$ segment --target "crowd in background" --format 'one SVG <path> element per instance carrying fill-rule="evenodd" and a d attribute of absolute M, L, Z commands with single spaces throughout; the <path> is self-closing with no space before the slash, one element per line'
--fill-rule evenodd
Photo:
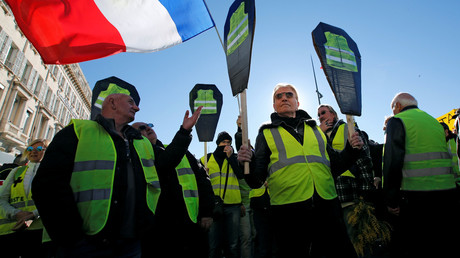
<path fill-rule="evenodd" d="M 456 219 L 460 215 L 459 174 L 459 108 L 455 114 L 454 130 L 418 108 L 417 98 L 408 93 L 397 93 L 390 105 L 394 115 L 384 121 L 385 142 L 380 144 L 370 139 L 365 130 L 340 118 L 331 105 L 319 105 L 316 118 L 300 108 L 296 88 L 289 84 L 278 84 L 273 91 L 273 112 L 270 122 L 260 127 L 254 146 L 242 144 L 241 118 L 237 118 L 237 129 L 233 137 L 226 131 L 218 133 L 215 150 L 198 159 L 187 150 L 191 140 L 191 131 L 200 116 L 201 107 L 190 116 L 187 110 L 180 129 L 169 144 L 159 141 L 151 123 L 134 120 L 140 102 L 121 89 L 106 94 L 100 113 L 94 120 L 73 120 L 51 140 L 32 139 L 24 151 L 12 164 L 4 164 L 0 169 L 0 231 L 1 257 L 238 257 L 246 258 L 273 257 L 406 257 L 424 256 L 451 257 L 459 240 Z"/>

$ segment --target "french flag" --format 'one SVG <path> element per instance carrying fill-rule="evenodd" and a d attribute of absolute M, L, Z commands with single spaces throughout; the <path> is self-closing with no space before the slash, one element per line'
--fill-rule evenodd
<path fill-rule="evenodd" d="M 203 0 L 6 0 L 14 15 L 17 23 L 23 32 L 40 54 L 46 64 L 65 64 L 81 62 L 104 57 L 123 52 L 152 52 L 165 49 L 183 42 L 211 28 L 215 25 Z"/>

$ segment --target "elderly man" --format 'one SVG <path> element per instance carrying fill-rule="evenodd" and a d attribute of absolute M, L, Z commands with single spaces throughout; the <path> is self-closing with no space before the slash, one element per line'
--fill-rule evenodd
<path fill-rule="evenodd" d="M 245 179 L 252 188 L 259 188 L 267 180 L 270 193 L 271 210 L 277 244 L 280 257 L 307 257 L 314 256 L 339 257 L 352 257 L 356 255 L 347 234 L 334 183 L 334 177 L 338 176 L 347 170 L 352 164 L 359 152 L 351 147 L 362 148 L 363 142 L 356 132 L 349 140 L 343 152 L 336 151 L 327 144 L 327 139 L 315 121 L 305 111 L 298 109 L 299 105 L 297 91 L 293 85 L 281 83 L 276 85 L 273 94 L 273 105 L 275 112 L 271 116 L 271 123 L 262 125 L 257 136 L 254 156 L 247 146 L 242 146 L 237 156 L 240 162 L 251 161 L 250 173 L 245 175 Z"/>
<path fill-rule="evenodd" d="M 180 164 L 175 168 L 171 168 L 167 170 L 158 169 L 158 174 L 160 181 L 162 190 L 155 216 L 155 227 L 145 237 L 142 242 L 142 255 L 146 257 L 185 257 L 189 255 L 196 257 L 207 257 L 207 232 L 213 223 L 212 214 L 214 203 L 214 193 L 208 176 L 205 170 L 191 153 L 187 151 Z M 137 122 L 131 125 L 144 136 L 157 148 L 165 148 L 162 142 L 158 139 L 152 123 Z"/>
<path fill-rule="evenodd" d="M 141 257 L 140 237 L 151 228 L 160 191 L 156 167 L 166 166 L 160 153 L 153 149 L 151 143 L 136 130 L 127 124 L 134 120 L 138 105 L 131 96 L 124 93 L 115 93 L 107 96 L 103 101 L 101 113 L 94 120 L 72 120 L 70 124 L 57 133 L 49 146 L 32 185 L 33 198 L 41 216 L 44 225 L 51 238 L 58 246 L 57 257 Z M 169 165 L 175 167 L 181 160 L 191 140 L 190 131 L 196 122 L 201 110 L 200 107 L 190 118 L 186 112 L 183 123 L 172 144 L 178 152 Z"/>
<path fill-rule="evenodd" d="M 442 127 L 436 119 L 418 108 L 416 99 L 408 93 L 398 93 L 390 103 L 394 115 L 387 123 L 383 170 L 384 178 L 384 194 L 386 204 L 390 213 L 399 217 L 400 223 L 401 243 L 395 242 L 403 249 L 397 251 L 397 255 L 411 257 L 448 257 L 457 252 L 456 247 L 459 241 L 458 227 L 459 208 L 456 199 L 455 181 L 450 158 L 445 141 L 445 135 Z"/>

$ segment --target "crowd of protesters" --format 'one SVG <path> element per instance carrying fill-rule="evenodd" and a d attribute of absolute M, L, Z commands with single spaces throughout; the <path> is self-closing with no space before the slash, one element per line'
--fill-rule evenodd
<path fill-rule="evenodd" d="M 418 108 L 417 98 L 408 93 L 397 93 L 390 104 L 393 114 L 384 122 L 385 143 L 375 143 L 355 122 L 344 122 L 330 105 L 319 105 L 316 118 L 299 108 L 299 98 L 295 86 L 281 82 L 274 87 L 272 98 L 274 110 L 269 122 L 260 126 L 254 146 L 242 144 L 240 118 L 234 138 L 226 131 L 218 133 L 215 150 L 198 159 L 188 151 L 192 130 L 200 116 L 201 107 L 190 116 L 188 110 L 173 140 L 168 144 L 161 142 L 149 122 L 135 121 L 135 114 L 140 110 L 137 92 L 112 86 L 103 95 L 100 113 L 92 120 L 75 120 L 56 134 L 52 141 L 37 139 L 31 141 L 14 165 L 5 166 L 3 184 L 0 188 L 0 257 L 207 257 L 246 258 L 279 257 L 405 257 L 426 256 L 451 257 L 459 240 L 457 219 L 460 215 L 459 172 L 459 108 L 454 115 L 455 123 L 453 130 Z"/>

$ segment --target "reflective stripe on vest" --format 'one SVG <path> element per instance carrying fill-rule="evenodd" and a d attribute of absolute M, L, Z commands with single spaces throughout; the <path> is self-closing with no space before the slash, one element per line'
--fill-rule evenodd
<path fill-rule="evenodd" d="M 24 187 L 24 177 L 28 168 L 28 165 L 14 168 L 10 173 L 15 173 L 14 176 L 15 182 L 11 185 L 9 202 L 11 206 L 19 210 L 33 212 L 36 208 L 33 200 L 31 190 L 27 196 L 26 195 Z M 12 229 L 17 223 L 16 219 L 10 219 L 0 216 L 0 235 L 10 234 L 14 232 Z M 43 227 L 42 223 L 40 218 L 34 220 L 32 224 L 26 230 L 33 230 L 42 229 Z M 20 178 L 22 178 L 19 183 L 16 181 Z"/>
<path fill-rule="evenodd" d="M 349 48 L 346 38 L 340 35 L 335 34 L 328 31 L 324 33 L 327 41 L 324 45 L 326 54 L 326 60 L 328 65 L 335 68 L 353 72 L 357 72 L 358 70 L 356 59 L 354 52 Z"/>
<path fill-rule="evenodd" d="M 110 83 L 106 90 L 100 92 L 94 104 L 94 106 L 100 108 L 98 109 L 102 109 L 102 104 L 106 97 L 111 94 L 119 93 L 127 95 L 131 95 L 130 94 L 129 90 L 123 88 L 119 86 L 114 83 Z"/>
<path fill-rule="evenodd" d="M 216 114 L 217 112 L 217 101 L 214 99 L 213 94 L 213 90 L 209 89 L 210 90 L 205 90 L 201 89 L 197 91 L 197 97 L 194 101 L 194 111 L 196 111 L 199 106 L 203 106 L 201 113 L 202 114 Z"/>
<path fill-rule="evenodd" d="M 227 45 L 227 56 L 233 53 L 238 47 L 242 43 L 243 43 L 249 34 L 249 25 L 248 14 L 245 10 L 245 3 L 243 0 L 240 5 L 232 15 L 230 19 L 230 26 L 229 31 L 227 37 L 228 44 Z"/>
<path fill-rule="evenodd" d="M 224 204 L 237 204 L 241 203 L 241 195 L 239 187 L 238 179 L 229 165 L 227 159 L 224 159 L 222 166 L 222 168 L 220 168 L 212 153 L 207 164 L 208 166 L 211 183 L 213 188 L 214 194 L 222 198 L 223 196 L 227 174 L 227 167 L 229 172 L 228 177 L 228 181 L 225 195 Z M 204 159 L 208 157 L 206 155 L 200 159 L 204 165 Z"/>
<path fill-rule="evenodd" d="M 332 147 L 336 150 L 342 151 L 345 147 L 348 140 L 348 127 L 346 123 L 342 123 L 338 128 L 332 142 Z M 350 172 L 352 171 L 348 170 L 341 174 L 341 176 L 346 176 L 354 178 L 356 177 Z"/>
<path fill-rule="evenodd" d="M 249 198 L 253 198 L 260 197 L 264 194 L 267 189 L 268 192 L 268 188 L 264 185 L 261 187 L 256 189 L 252 189 L 249 194 Z"/>
<path fill-rule="evenodd" d="M 179 183 L 181 186 L 182 191 L 184 200 L 189 217 L 194 223 L 197 223 L 197 220 L 199 208 L 199 203 L 198 188 L 195 175 L 186 156 L 184 156 L 179 164 L 176 168 Z"/>
<path fill-rule="evenodd" d="M 70 124 L 73 124 L 75 133 L 79 140 L 78 143 L 74 163 L 74 169 L 72 175 L 70 184 L 72 188 L 79 212 L 83 220 L 83 229 L 86 234 L 93 235 L 97 233 L 104 227 L 107 220 L 111 204 L 112 190 L 116 165 L 116 150 L 112 138 L 101 125 L 94 121 L 86 120 L 72 120 Z M 147 196 L 146 199 L 149 208 L 154 214 L 161 189 L 154 164 L 154 156 L 153 149 L 150 143 L 144 136 L 142 140 L 133 140 L 133 144 L 138 156 L 143 169 L 147 187 L 146 192 Z"/>
<path fill-rule="evenodd" d="M 447 148 L 444 131 L 437 120 L 419 109 L 413 108 L 400 113 L 394 116 L 400 118 L 404 126 L 406 135 L 405 144 L 405 152 L 404 163 L 402 171 L 403 175 L 401 189 L 407 191 L 430 191 L 451 189 L 455 188 L 455 184 L 451 161 Z"/>
<path fill-rule="evenodd" d="M 328 200 L 337 197 L 334 181 L 331 174 L 329 157 L 326 150 L 326 136 L 316 127 L 311 127 L 305 124 L 304 129 L 304 133 L 303 146 L 288 132 L 284 128 L 280 127 L 262 130 L 268 146 L 271 151 L 270 160 L 268 167 L 269 176 L 267 181 L 270 192 L 270 200 L 272 205 L 279 205 L 293 203 L 303 201 L 309 199 L 313 194 L 315 189 L 321 197 Z"/>

